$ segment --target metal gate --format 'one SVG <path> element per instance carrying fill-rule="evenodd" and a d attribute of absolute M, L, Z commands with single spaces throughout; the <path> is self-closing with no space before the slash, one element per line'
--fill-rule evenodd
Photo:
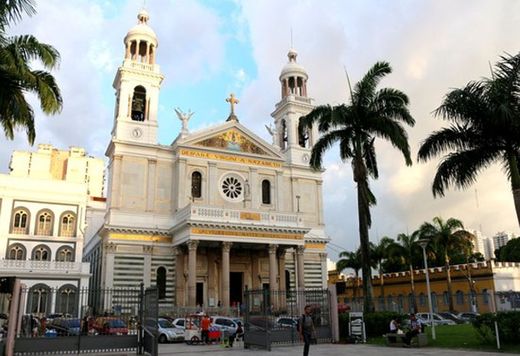
<path fill-rule="evenodd" d="M 63 289 L 55 290 L 43 287 L 21 289 L 18 305 L 18 315 L 10 316 L 10 321 L 17 326 L 14 348 L 15 355 L 34 355 L 76 353 L 131 352 L 147 353 L 157 356 L 157 339 L 154 334 L 157 328 L 157 292 L 156 288 L 140 289 Z"/>
<path fill-rule="evenodd" d="M 330 342 L 332 337 L 331 324 L 330 294 L 329 290 L 283 291 L 272 291 L 264 289 L 262 290 L 245 290 L 244 295 L 244 322 L 245 326 L 244 343 L 245 348 L 253 346 L 270 350 L 273 345 L 295 344 L 300 342 L 297 324 L 305 306 L 310 305 L 312 309 L 312 314 L 316 331 L 317 342 Z"/>
<path fill-rule="evenodd" d="M 156 287 L 147 288 L 144 295 L 142 306 L 142 323 L 143 327 L 141 332 L 143 342 L 142 343 L 144 353 L 154 356 L 158 356 L 158 291 Z"/>

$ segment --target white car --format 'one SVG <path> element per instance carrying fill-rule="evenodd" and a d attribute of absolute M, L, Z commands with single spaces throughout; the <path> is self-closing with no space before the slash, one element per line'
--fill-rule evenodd
<path fill-rule="evenodd" d="M 172 323 L 175 328 L 179 328 L 180 329 L 185 330 L 185 323 L 186 319 L 184 318 L 175 318 Z M 192 321 L 198 328 L 198 323 L 199 323 L 198 319 L 192 319 Z"/>
<path fill-rule="evenodd" d="M 456 323 L 452 320 L 451 320 L 444 318 L 438 314 L 437 313 L 433 313 L 433 321 L 436 326 L 439 325 L 456 325 Z M 417 313 L 416 316 L 422 320 L 426 325 L 431 325 L 430 317 L 430 313 Z"/>
<path fill-rule="evenodd" d="M 184 329 L 176 328 L 169 320 L 160 318 L 158 321 L 158 327 L 157 331 L 158 339 L 159 343 L 162 343 L 178 341 L 184 341 Z"/>
<path fill-rule="evenodd" d="M 217 326 L 220 330 L 225 331 L 227 331 L 232 334 L 236 333 L 237 327 L 238 329 L 237 319 L 229 317 L 221 316 L 213 316 L 212 318 L 211 316 L 213 326 Z"/>

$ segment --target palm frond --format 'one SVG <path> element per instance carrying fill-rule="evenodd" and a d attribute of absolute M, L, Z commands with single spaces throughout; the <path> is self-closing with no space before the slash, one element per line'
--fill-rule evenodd
<path fill-rule="evenodd" d="M 322 162 L 324 154 L 334 143 L 341 140 L 343 131 L 339 130 L 335 130 L 337 131 L 332 131 L 328 133 L 323 136 L 317 141 L 313 147 L 311 154 L 310 163 L 310 167 L 314 170 L 322 170 Z"/>

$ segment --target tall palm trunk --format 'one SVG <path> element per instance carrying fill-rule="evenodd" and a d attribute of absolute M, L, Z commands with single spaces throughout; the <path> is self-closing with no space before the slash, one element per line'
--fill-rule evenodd
<path fill-rule="evenodd" d="M 413 267 L 411 263 L 410 264 L 409 266 L 410 270 L 410 277 L 411 289 L 413 304 L 413 312 L 416 313 L 418 312 L 417 307 L 416 297 L 415 290 L 414 275 L 413 271 Z"/>
<path fill-rule="evenodd" d="M 380 287 L 380 301 L 381 299 L 383 301 L 384 302 L 379 304 L 384 304 L 385 297 L 384 288 L 384 281 L 382 269 L 381 262 L 380 261 L 379 265 Z"/>
<path fill-rule="evenodd" d="M 453 313 L 455 311 L 454 308 L 453 302 L 452 287 L 451 277 L 450 268 L 450 261 L 447 252 L 445 252 L 445 265 L 446 273 L 447 287 L 449 306 L 449 311 Z"/>
<path fill-rule="evenodd" d="M 357 183 L 358 199 L 359 229 L 360 237 L 360 243 L 362 262 L 362 277 L 363 285 L 364 307 L 364 312 L 370 312 L 374 310 L 373 306 L 372 295 L 371 272 L 369 246 L 368 217 L 366 214 L 368 207 L 367 195 L 368 188 L 366 180 Z"/>
<path fill-rule="evenodd" d="M 518 223 L 520 227 L 520 172 L 519 163 L 517 158 L 514 153 L 509 155 L 509 163 L 511 178 L 511 182 L 514 202 Z"/>

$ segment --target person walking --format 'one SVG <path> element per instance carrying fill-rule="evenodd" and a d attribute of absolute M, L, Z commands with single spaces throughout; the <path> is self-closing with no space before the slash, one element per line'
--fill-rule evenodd
<path fill-rule="evenodd" d="M 312 313 L 312 309 L 310 305 L 306 305 L 304 309 L 304 313 L 301 317 L 298 324 L 298 330 L 300 335 L 300 339 L 304 342 L 303 356 L 308 356 L 309 352 L 310 344 L 315 334 L 315 330 L 314 323 L 311 313 Z"/>
<path fill-rule="evenodd" d="M 206 314 L 202 317 L 201 324 L 201 336 L 202 342 L 208 344 L 209 342 L 209 330 L 211 321 L 210 320 L 209 316 Z"/>

